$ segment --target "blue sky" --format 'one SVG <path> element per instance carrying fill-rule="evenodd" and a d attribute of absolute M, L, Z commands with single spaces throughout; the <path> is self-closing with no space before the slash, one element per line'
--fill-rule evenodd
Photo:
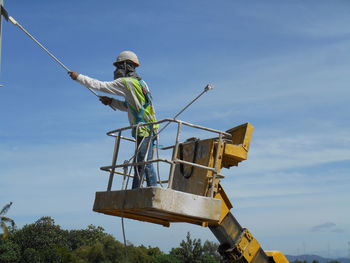
<path fill-rule="evenodd" d="M 346 1 L 113 1 L 5 1 L 5 6 L 10 14 L 43 44 L 70 69 L 103 80 L 111 80 L 113 76 L 112 62 L 121 50 L 133 50 L 138 54 L 141 65 L 138 72 L 150 86 L 159 119 L 173 116 L 209 83 L 215 87 L 181 115 L 180 119 L 219 130 L 225 130 L 248 121 L 255 127 L 248 159 L 238 167 L 222 171 L 227 177 L 221 182 L 234 207 L 232 212 L 241 224 L 249 229 L 266 250 L 279 250 L 286 254 L 312 253 L 331 257 L 346 256 L 350 237 L 350 105 L 349 73 L 350 63 L 350 3 Z M 94 193 L 107 188 L 107 176 L 98 168 L 110 164 L 113 150 L 113 140 L 105 135 L 107 131 L 128 125 L 125 113 L 115 112 L 104 106 L 84 87 L 70 79 L 62 68 L 51 59 L 21 31 L 9 23 L 3 23 L 0 101 L 0 199 L 3 206 L 10 201 L 14 203 L 8 214 L 20 226 L 33 222 L 43 216 L 52 216 L 58 224 L 67 229 L 84 228 L 90 224 L 101 225 L 118 239 L 122 240 L 120 219 L 92 212 Z M 169 228 L 128 220 L 125 225 L 127 239 L 136 244 L 158 246 L 165 251 L 178 245 L 189 230 L 193 237 L 215 241 L 214 237 L 208 229 L 188 224 L 174 224 Z"/>

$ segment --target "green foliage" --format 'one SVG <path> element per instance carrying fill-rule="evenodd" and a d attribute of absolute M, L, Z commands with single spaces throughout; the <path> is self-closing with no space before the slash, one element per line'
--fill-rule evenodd
<path fill-rule="evenodd" d="M 109 234 L 104 233 L 104 229 L 100 226 L 96 227 L 93 225 L 89 225 L 87 229 L 79 230 L 73 230 L 69 231 L 68 236 L 68 240 L 72 249 L 73 250 L 74 250 L 81 246 L 89 246 L 98 241 L 101 241 L 104 237 L 108 235 Z"/>
<path fill-rule="evenodd" d="M 25 262 L 40 262 L 40 253 L 36 250 L 33 248 L 28 248 L 24 250 L 22 259 L 24 263 Z"/>
<path fill-rule="evenodd" d="M 63 230 L 59 226 L 55 224 L 53 219 L 49 217 L 42 217 L 33 224 L 25 225 L 22 229 L 15 231 L 9 238 L 19 245 L 21 253 L 22 262 L 46 262 L 74 262 L 74 255 L 70 252 L 72 251 L 69 240 L 69 231 Z"/>
<path fill-rule="evenodd" d="M 200 239 L 196 239 L 192 240 L 189 231 L 186 237 L 186 241 L 184 240 L 180 243 L 180 247 L 174 248 L 169 253 L 181 262 L 188 263 L 194 262 L 192 263 L 211 262 L 219 262 L 220 258 L 216 251 L 218 244 L 213 243 L 206 240 L 203 247 Z"/>
<path fill-rule="evenodd" d="M 15 243 L 8 239 L 0 239 L 0 263 L 6 263 L 19 262 L 20 260 L 20 251 L 19 246 Z"/>
<path fill-rule="evenodd" d="M 114 236 L 108 235 L 104 237 L 102 241 L 104 250 L 106 255 L 106 259 L 110 261 L 111 262 L 118 262 L 117 259 L 123 259 L 123 261 L 125 257 L 124 252 L 124 245 L 120 242 L 114 239 L 116 238 L 112 237 Z"/>
<path fill-rule="evenodd" d="M 5 215 L 8 211 L 12 204 L 12 202 L 10 202 L 10 203 L 5 205 L 0 212 L 0 215 Z"/>
<path fill-rule="evenodd" d="M 159 255 L 154 258 L 154 263 L 181 263 L 180 259 L 177 258 L 169 254 L 170 255 L 166 254 L 161 254 L 163 255 Z"/>
<path fill-rule="evenodd" d="M 219 244 L 211 241 L 206 240 L 204 243 L 203 247 L 203 251 L 204 255 L 209 257 L 210 258 L 215 259 L 218 263 L 220 260 L 220 254 L 217 252 Z"/>
<path fill-rule="evenodd" d="M 0 239 L 0 263 L 6 262 L 10 263 L 14 262 L 25 263 L 48 263 L 52 262 L 73 263 L 83 263 L 87 262 L 98 263 L 123 263 L 127 261 L 131 263 L 170 263 L 197 262 L 212 263 L 219 262 L 220 258 L 216 251 L 218 244 L 207 241 L 202 246 L 201 239 L 191 239 L 190 233 L 187 233 L 186 240 L 182 240 L 179 247 L 173 248 L 169 254 L 165 254 L 157 247 L 135 246 L 129 242 L 126 247 L 127 253 L 126 259 L 124 244 L 116 240 L 112 235 L 105 233 L 103 227 L 90 225 L 86 229 L 76 230 L 63 230 L 60 226 L 55 224 L 54 220 L 50 217 L 43 217 L 33 223 L 26 225 L 21 229 L 12 228 L 8 239 Z"/>
<path fill-rule="evenodd" d="M 123 262 L 125 259 L 123 252 L 124 250 L 123 246 L 120 242 L 115 240 L 111 235 L 105 235 L 102 239 L 92 243 L 89 245 L 84 245 L 77 248 L 73 253 L 78 262 Z"/>
<path fill-rule="evenodd" d="M 21 230 L 15 232 L 13 236 L 13 240 L 18 244 L 20 244 L 22 252 L 29 248 L 35 249 L 36 251 L 43 251 L 51 251 L 55 254 L 58 247 L 69 247 L 68 236 L 68 231 L 60 229 L 60 226 L 54 224 L 54 220 L 49 217 L 42 217 L 34 223 L 29 225 L 25 225 Z"/>
<path fill-rule="evenodd" d="M 138 247 L 133 246 L 135 245 L 129 244 L 127 247 L 128 254 L 128 258 L 130 262 L 140 263 L 145 262 L 145 263 L 149 263 L 153 262 L 152 259 L 153 259 L 152 256 L 148 255 L 146 247 L 142 245 Z"/>
<path fill-rule="evenodd" d="M 5 205 L 0 212 L 0 225 L 3 231 L 2 237 L 5 238 L 9 237 L 8 236 L 8 229 L 7 224 L 10 223 L 13 230 L 15 228 L 15 224 L 13 220 L 10 218 L 4 216 L 8 211 L 12 204 L 12 202 L 9 202 L 11 203 Z"/>

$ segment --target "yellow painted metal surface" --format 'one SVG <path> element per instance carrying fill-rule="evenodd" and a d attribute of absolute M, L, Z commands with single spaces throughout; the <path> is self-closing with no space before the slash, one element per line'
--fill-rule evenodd
<path fill-rule="evenodd" d="M 285 256 L 279 251 L 265 251 L 266 255 L 271 258 L 272 258 L 275 263 L 289 263 L 289 262 Z"/>
<path fill-rule="evenodd" d="M 254 127 L 249 123 L 245 123 L 245 124 L 240 125 L 233 128 L 229 130 L 226 132 L 232 134 L 232 143 L 236 145 L 242 145 L 242 146 L 247 152 L 249 149 L 253 131 Z"/>
<path fill-rule="evenodd" d="M 175 170 L 173 182 L 173 189 L 176 190 L 194 194 L 204 196 L 208 196 L 209 187 L 212 181 L 213 173 L 212 171 L 207 170 L 197 167 L 193 167 L 186 164 L 182 165 L 182 170 L 180 164 L 177 164 Z M 213 168 L 214 166 L 216 150 L 218 143 L 215 141 L 218 139 L 208 139 L 204 140 L 201 140 L 197 142 L 192 141 L 183 143 L 182 148 L 179 152 L 177 158 L 184 161 L 191 162 Z M 218 162 L 218 172 L 220 171 L 221 163 L 222 158 L 219 157 Z M 220 156 L 222 156 L 223 147 L 221 147 L 220 152 Z M 180 153 L 183 157 L 181 159 Z"/>
<path fill-rule="evenodd" d="M 232 135 L 232 142 L 226 142 L 223 156 L 222 167 L 228 168 L 232 166 L 238 166 L 238 163 L 242 161 L 247 159 L 247 154 L 249 150 L 251 140 L 254 127 L 249 123 L 245 123 L 247 124 L 240 125 L 229 130 L 226 132 Z"/>
<path fill-rule="evenodd" d="M 232 139 L 225 139 L 219 150 L 218 147 L 218 138 L 213 138 L 204 140 L 194 141 L 193 140 L 183 143 L 177 155 L 178 159 L 214 168 L 215 164 L 215 158 L 218 149 L 219 153 L 217 168 L 217 172 L 220 173 L 221 166 L 222 167 L 228 168 L 232 166 L 237 166 L 239 162 L 247 159 L 247 156 L 253 131 L 253 126 L 248 123 L 232 128 L 226 132 L 232 134 Z M 211 171 L 185 164 L 176 164 L 175 173 L 173 180 L 173 189 L 198 195 L 209 196 L 210 193 L 209 188 L 212 183 L 213 177 L 213 172 Z M 216 177 L 214 191 L 218 191 L 219 178 Z"/>
<path fill-rule="evenodd" d="M 251 262 L 260 248 L 260 245 L 256 239 L 254 239 L 250 241 L 243 254 L 243 256 L 246 260 L 247 262 Z"/>
<path fill-rule="evenodd" d="M 236 246 L 236 250 L 238 253 L 238 255 L 242 255 L 246 262 L 251 262 L 254 257 L 260 248 L 260 245 L 257 240 L 253 237 L 249 231 L 250 230 L 245 230 L 241 236 L 241 237 Z"/>
<path fill-rule="evenodd" d="M 217 194 L 216 192 L 215 198 L 222 200 L 221 205 L 221 212 L 220 219 L 218 223 L 219 225 L 225 217 L 230 211 L 231 208 L 233 207 L 231 203 L 223 189 L 219 183 Z"/>
<path fill-rule="evenodd" d="M 225 146 L 223 162 L 223 167 L 228 168 L 232 166 L 238 166 L 238 163 L 242 161 L 247 159 L 247 152 L 241 145 L 237 145 L 231 144 L 226 143 Z"/>

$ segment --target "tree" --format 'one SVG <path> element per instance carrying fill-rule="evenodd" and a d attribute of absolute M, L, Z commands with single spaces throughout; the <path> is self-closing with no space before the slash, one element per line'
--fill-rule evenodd
<path fill-rule="evenodd" d="M 7 238 L 5 239 L 0 239 L 0 263 L 11 263 L 20 262 L 20 250 L 18 245 Z"/>
<path fill-rule="evenodd" d="M 112 235 L 105 233 L 103 227 L 97 226 L 89 225 L 87 229 L 75 230 L 65 230 L 55 223 L 51 217 L 42 217 L 34 223 L 27 225 L 18 230 L 14 228 L 6 239 L 0 239 L 0 263 L 14 263 L 18 262 L 25 263 L 48 263 L 52 262 L 73 263 L 87 262 L 106 263 L 117 263 L 126 261 L 125 249 L 123 244 L 115 239 Z M 128 255 L 128 261 L 135 263 L 187 263 L 191 262 L 196 263 L 218 263 L 220 259 L 216 251 L 218 244 L 206 240 L 203 246 L 200 239 L 192 239 L 189 232 L 188 232 L 185 240 L 182 240 L 179 247 L 173 248 L 169 254 L 163 253 L 158 247 L 144 246 L 145 245 L 135 246 L 128 241 L 126 248 Z M 11 204 L 6 207 L 8 209 Z M 7 211 L 3 209 L 2 212 Z"/>
<path fill-rule="evenodd" d="M 125 260 L 123 245 L 118 241 L 116 241 L 112 235 L 105 234 L 105 236 L 93 243 L 87 245 L 83 245 L 74 250 L 72 253 L 74 255 L 78 262 L 108 262 L 112 263 L 117 262 L 124 262 Z"/>
<path fill-rule="evenodd" d="M 186 236 L 186 240 L 181 240 L 180 247 L 174 248 L 171 250 L 169 255 L 173 258 L 164 258 L 164 261 L 156 261 L 159 262 L 169 263 L 172 262 L 181 262 L 188 263 L 192 262 L 199 263 L 220 263 L 220 255 L 216 251 L 218 247 L 218 244 L 209 241 L 205 241 L 203 247 L 200 239 L 191 239 L 189 231 Z"/>
<path fill-rule="evenodd" d="M 5 238 L 9 237 L 8 236 L 8 228 L 6 224 L 10 222 L 13 229 L 15 226 L 15 225 L 14 221 L 10 218 L 4 216 L 8 211 L 12 204 L 12 202 L 10 202 L 10 203 L 4 206 L 0 212 L 0 221 L 1 227 L 3 231 L 2 237 Z"/>
<path fill-rule="evenodd" d="M 206 240 L 204 243 L 203 248 L 203 254 L 206 255 L 207 255 L 213 258 L 219 262 L 221 257 L 219 253 L 217 252 L 219 244 L 211 241 Z"/>
<path fill-rule="evenodd" d="M 89 225 L 87 229 L 77 230 L 73 230 L 69 231 L 68 236 L 68 241 L 69 239 L 71 249 L 74 250 L 81 246 L 88 246 L 98 241 L 102 241 L 104 237 L 105 237 L 109 234 L 104 233 L 104 231 L 103 227 L 99 226 L 97 227 L 93 225 Z"/>
<path fill-rule="evenodd" d="M 170 255 L 172 255 L 178 259 L 182 262 L 186 263 L 195 262 L 202 262 L 203 247 L 202 247 L 200 239 L 196 239 L 192 240 L 189 231 L 186 236 L 186 241 L 182 240 L 180 244 L 180 247 L 176 248 L 173 248 L 170 253 Z"/>
<path fill-rule="evenodd" d="M 183 240 L 180 244 L 182 253 L 185 259 L 185 262 L 199 262 L 201 256 L 203 252 L 203 250 L 200 239 L 196 239 L 192 240 L 190 234 L 190 232 L 188 232 L 186 237 L 186 241 Z"/>
<path fill-rule="evenodd" d="M 149 247 L 145 250 L 147 250 L 147 254 L 152 257 L 155 258 L 157 258 L 162 256 L 165 254 L 157 247 L 152 248 L 151 246 L 147 246 Z"/>
<path fill-rule="evenodd" d="M 24 250 L 22 258 L 23 260 L 23 262 L 40 262 L 40 253 L 36 250 L 33 248 L 28 248 Z"/>
<path fill-rule="evenodd" d="M 153 257 L 149 255 L 146 247 L 142 245 L 137 247 L 131 244 L 128 244 L 127 248 L 128 258 L 130 262 L 139 263 L 152 263 L 153 261 Z"/>
<path fill-rule="evenodd" d="M 32 224 L 26 225 L 20 230 L 14 233 L 14 238 L 18 244 L 22 244 L 22 250 L 25 250 L 27 248 L 33 248 L 37 250 L 43 250 L 51 248 L 53 245 L 60 246 L 69 246 L 68 237 L 68 231 L 61 229 L 59 225 L 55 225 L 54 220 L 50 217 L 43 217 Z"/>
<path fill-rule="evenodd" d="M 55 225 L 54 220 L 50 217 L 42 217 L 33 224 L 25 225 L 22 229 L 15 232 L 11 238 L 12 240 L 20 246 L 21 254 L 25 261 L 23 262 L 34 262 L 31 260 L 35 259 L 37 263 L 38 262 L 62 262 L 62 259 L 66 254 L 69 250 L 68 231 L 61 229 L 59 225 Z"/>

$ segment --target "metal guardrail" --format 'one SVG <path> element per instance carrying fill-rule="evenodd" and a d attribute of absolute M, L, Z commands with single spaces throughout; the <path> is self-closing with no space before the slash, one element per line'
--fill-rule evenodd
<path fill-rule="evenodd" d="M 228 138 L 232 138 L 231 134 L 222 131 L 209 128 L 193 124 L 179 120 L 171 119 L 167 118 L 159 121 L 129 126 L 107 132 L 108 137 L 109 136 L 115 137 L 115 142 L 112 165 L 108 166 L 104 166 L 99 169 L 110 172 L 107 191 L 111 191 L 114 175 L 115 174 L 124 175 L 124 181 L 126 177 L 134 177 L 130 174 L 126 173 L 128 167 L 142 166 L 140 187 L 142 187 L 144 168 L 147 163 L 157 163 L 161 162 L 170 164 L 170 172 L 168 180 L 160 181 L 168 183 L 167 188 L 172 189 L 172 184 L 174 176 L 176 164 L 180 163 L 204 169 L 213 172 L 213 177 L 210 196 L 213 197 L 214 191 L 215 179 L 223 177 L 221 174 L 218 174 L 218 160 L 220 151 L 216 151 L 216 154 L 214 162 L 214 167 L 210 167 L 178 159 L 177 156 L 179 148 L 181 132 L 183 125 L 196 129 L 207 131 L 218 135 L 218 148 L 219 150 L 223 143 L 223 137 Z M 167 126 L 171 123 L 177 123 L 177 131 L 174 145 L 161 148 L 164 149 L 169 149 L 173 148 L 172 160 L 161 158 L 150 160 L 145 160 L 141 162 L 132 162 L 120 164 L 117 164 L 117 162 L 121 139 L 124 140 L 136 143 L 135 139 L 123 136 L 121 132 L 134 129 L 144 126 L 150 127 L 150 134 L 153 134 L 153 128 L 155 124 L 161 124 L 166 123 Z M 115 170 L 118 168 L 124 168 L 124 173 Z M 148 151 L 152 140 L 148 140 Z M 155 131 L 153 137 L 158 136 L 158 131 Z M 135 150 L 135 156 L 137 153 Z"/>

